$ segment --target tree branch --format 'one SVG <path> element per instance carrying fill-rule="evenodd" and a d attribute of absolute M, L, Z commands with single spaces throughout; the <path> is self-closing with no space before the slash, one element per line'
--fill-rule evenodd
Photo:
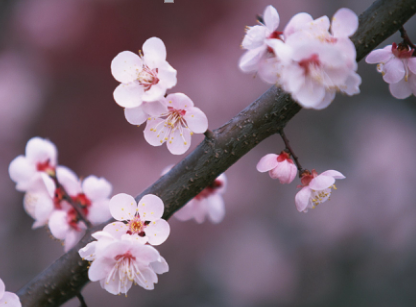
<path fill-rule="evenodd" d="M 164 218 L 168 219 L 176 211 L 185 204 L 240 158 L 264 139 L 278 132 L 302 108 L 291 99 L 290 95 L 273 86 L 254 102 L 223 126 L 215 130 L 187 157 L 178 164 L 169 172 L 135 198 L 139 199 L 146 194 L 152 193 L 162 198 L 165 204 Z M 36 277 L 18 292 L 20 298 L 24 307 L 46 306 L 59 306 L 79 293 L 88 280 L 87 271 L 88 262 L 82 261 L 78 254 L 78 250 L 93 240 L 90 234 L 100 229 L 105 225 L 100 225 L 88 230 L 83 239 L 73 248 Z M 416 13 L 416 2 L 412 0 L 378 0 L 359 17 L 360 24 L 356 34 L 352 38 L 357 50 L 357 60 L 361 60 L 374 48 L 384 40 L 394 33 L 412 16 Z"/>

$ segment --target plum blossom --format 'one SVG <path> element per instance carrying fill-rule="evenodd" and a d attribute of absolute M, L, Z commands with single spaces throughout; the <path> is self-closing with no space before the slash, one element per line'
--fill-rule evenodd
<path fill-rule="evenodd" d="M 27 143 L 25 151 L 25 156 L 20 155 L 13 160 L 9 166 L 9 173 L 10 177 L 16 184 L 16 189 L 23 192 L 30 191 L 37 191 L 46 188 L 46 191 L 52 196 L 55 189 L 55 182 L 49 177 L 54 175 L 57 163 L 57 150 L 55 145 L 47 139 L 43 139 L 39 137 L 32 137 Z"/>
<path fill-rule="evenodd" d="M 158 278 L 156 274 L 161 274 L 167 272 L 169 268 L 166 262 L 156 249 L 149 245 L 139 244 L 129 240 L 119 240 L 115 239 L 112 241 L 108 238 L 101 236 L 106 242 L 100 245 L 100 238 L 95 245 L 91 245 L 93 242 L 88 245 L 83 250 L 80 250 L 80 256 L 87 250 L 93 257 L 88 258 L 93 260 L 88 272 L 89 279 L 92 281 L 99 281 L 102 288 L 113 294 L 127 293 L 133 283 L 137 284 L 145 289 L 150 290 L 154 289 L 154 284 L 158 282 Z"/>
<path fill-rule="evenodd" d="M 222 196 L 226 189 L 227 180 L 225 174 L 221 174 L 209 185 L 205 188 L 196 196 L 191 200 L 183 207 L 175 213 L 175 217 L 182 221 L 190 220 L 194 218 L 198 223 L 204 222 L 206 215 L 212 223 L 218 223 L 222 221 L 225 215 L 225 211 L 224 202 Z"/>
<path fill-rule="evenodd" d="M 257 170 L 260 172 L 269 172 L 270 177 L 273 179 L 279 179 L 280 183 L 284 184 L 285 183 L 291 183 L 294 179 L 297 173 L 297 168 L 292 159 L 291 160 L 288 152 L 282 151 L 280 155 L 272 154 L 268 154 L 261 158 L 257 165 Z"/>
<path fill-rule="evenodd" d="M 296 101 L 305 108 L 322 109 L 328 106 L 334 98 L 337 91 L 352 95 L 359 93 L 360 77 L 356 72 L 357 68 L 355 47 L 349 38 L 356 30 L 358 26 L 358 16 L 349 9 L 343 8 L 335 13 L 331 24 L 327 16 L 313 20 L 309 14 L 301 13 L 294 16 L 283 31 L 284 37 L 284 43 L 275 39 L 271 44 L 275 54 L 281 59 L 282 64 L 278 73 L 281 77 L 280 84 L 285 91 L 289 92 Z"/>
<path fill-rule="evenodd" d="M 319 176 L 316 171 L 312 169 L 312 172 L 304 171 L 301 179 L 302 185 L 302 189 L 296 194 L 295 201 L 298 212 L 307 212 L 309 208 L 314 208 L 318 205 L 330 199 L 331 193 L 332 188 L 336 190 L 335 181 L 337 179 L 343 179 L 346 177 L 339 172 L 334 170 L 329 170 L 322 173 Z"/>
<path fill-rule="evenodd" d="M 244 72 L 250 72 L 257 71 L 259 75 L 264 81 L 272 84 L 277 82 L 277 76 L 274 72 L 279 63 L 272 50 L 269 45 L 271 40 L 281 39 L 282 32 L 276 30 L 280 22 L 279 14 L 273 6 L 269 5 L 265 9 L 261 23 L 262 24 L 251 27 L 247 27 L 247 31 L 242 43 L 241 47 L 248 50 L 241 58 L 239 64 L 240 69 Z"/>
<path fill-rule="evenodd" d="M 377 70 L 382 74 L 384 81 L 388 83 L 390 92 L 395 98 L 402 99 L 409 97 L 413 93 L 416 97 L 416 57 L 412 56 L 415 50 L 403 43 L 398 44 L 394 43 L 381 49 L 373 50 L 366 58 L 366 62 L 370 64 L 374 64 L 378 63 Z"/>
<path fill-rule="evenodd" d="M 148 118 L 146 127 L 144 131 L 144 136 L 147 142 L 153 146 L 159 146 L 166 142 L 168 150 L 175 155 L 180 155 L 186 152 L 189 148 L 191 144 L 191 136 L 195 133 L 204 133 L 208 128 L 208 121 L 206 116 L 199 108 L 195 107 L 193 102 L 189 97 L 182 93 L 169 94 L 166 98 L 162 98 L 158 106 L 159 110 L 162 106 L 162 112 L 155 114 Z"/>
<path fill-rule="evenodd" d="M 140 106 L 143 101 L 150 102 L 155 101 L 161 98 L 165 95 L 167 89 L 171 88 L 176 85 L 176 70 L 171 67 L 166 60 L 166 48 L 162 40 L 156 37 L 152 37 L 145 41 L 143 45 L 143 56 L 139 51 L 139 55 L 133 53 L 129 51 L 124 51 L 118 54 L 113 60 L 111 64 L 111 70 L 115 79 L 121 83 L 114 92 L 114 98 L 116 103 L 125 108 L 134 108 Z"/>
<path fill-rule="evenodd" d="M 19 298 L 16 294 L 11 292 L 5 291 L 5 285 L 1 278 L 0 281 L 0 305 L 3 306 L 5 305 L 9 307 L 20 307 L 22 306 Z"/>
<path fill-rule="evenodd" d="M 166 240 L 170 232 L 170 227 L 167 221 L 162 218 L 164 210 L 163 201 L 157 196 L 152 194 L 148 194 L 142 197 L 138 203 L 132 196 L 124 193 L 120 193 L 112 197 L 109 205 L 111 214 L 118 222 L 111 223 L 106 227 L 106 231 L 113 234 L 115 236 L 125 234 L 131 235 L 131 240 L 139 242 L 143 244 L 148 243 L 152 245 L 160 245 Z M 126 224 L 120 221 L 128 222 Z"/>

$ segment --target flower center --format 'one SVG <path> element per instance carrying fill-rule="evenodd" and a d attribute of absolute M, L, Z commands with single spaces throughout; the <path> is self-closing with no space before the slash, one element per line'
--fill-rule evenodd
<path fill-rule="evenodd" d="M 309 74 L 313 76 L 315 73 L 316 75 L 316 71 L 319 70 L 320 65 L 319 56 L 316 54 L 312 54 L 309 58 L 301 60 L 298 64 L 298 65 L 304 69 L 305 76 Z"/>
<path fill-rule="evenodd" d="M 46 173 L 51 176 L 54 176 L 55 174 L 55 169 L 54 167 L 50 165 L 50 161 L 49 159 L 44 162 L 38 162 L 36 166 L 38 171 L 41 171 Z"/>
<path fill-rule="evenodd" d="M 150 69 L 147 65 L 143 65 L 142 70 L 138 73 L 137 78 L 138 82 L 144 87 L 144 91 L 146 91 L 150 89 L 152 85 L 158 84 L 159 80 L 157 76 L 158 74 L 158 68 L 152 69 Z"/>
<path fill-rule="evenodd" d="M 213 194 L 220 188 L 224 185 L 223 184 L 220 180 L 214 180 L 214 182 L 201 191 L 196 197 L 194 198 L 198 200 L 206 198 Z"/>
<path fill-rule="evenodd" d="M 312 203 L 313 201 L 313 207 L 311 208 L 315 208 L 318 205 L 330 199 L 331 193 L 331 189 L 334 188 L 335 190 L 337 189 L 335 185 L 333 185 L 328 188 L 321 190 L 312 190 L 311 199 Z"/>
<path fill-rule="evenodd" d="M 396 43 L 393 43 L 392 46 L 392 52 L 395 57 L 402 59 L 406 59 L 412 57 L 413 53 L 414 53 L 414 49 L 409 48 L 406 44 L 401 43 L 400 42 L 398 46 Z"/>
<path fill-rule="evenodd" d="M 145 225 L 144 224 L 139 217 L 136 216 L 131 220 L 127 223 L 128 229 L 127 233 L 131 235 L 135 234 L 139 234 L 144 231 L 143 230 Z"/>

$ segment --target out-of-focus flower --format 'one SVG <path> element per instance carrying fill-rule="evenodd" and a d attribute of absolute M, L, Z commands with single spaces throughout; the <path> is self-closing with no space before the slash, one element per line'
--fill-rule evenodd
<path fill-rule="evenodd" d="M 257 165 L 257 170 L 260 172 L 269 172 L 270 177 L 273 179 L 279 179 L 280 183 L 284 184 L 285 183 L 291 183 L 294 179 L 297 173 L 297 168 L 287 152 L 283 150 L 280 155 L 272 154 L 268 154 L 261 158 Z"/>
<path fill-rule="evenodd" d="M 279 26 L 280 20 L 279 14 L 273 6 L 269 5 L 265 9 L 263 17 L 262 24 L 251 27 L 247 27 L 247 32 L 242 43 L 242 48 L 249 50 L 241 57 L 239 64 L 240 69 L 245 72 L 250 72 L 257 71 L 259 75 L 265 82 L 272 83 L 277 83 L 277 76 L 274 72 L 279 64 L 272 50 L 269 45 L 270 40 L 281 39 L 282 32 L 276 31 L 277 27 Z"/>
<path fill-rule="evenodd" d="M 5 285 L 1 278 L 0 280 L 0 305 L 4 306 L 5 305 L 9 307 L 20 307 L 22 306 L 19 298 L 15 293 L 10 293 L 12 292 L 5 291 Z"/>
<path fill-rule="evenodd" d="M 176 85 L 176 70 L 171 67 L 166 60 L 166 49 L 162 40 L 156 37 L 151 37 L 143 45 L 143 55 L 138 55 L 128 51 L 124 51 L 118 54 L 113 60 L 111 64 L 111 70 L 115 79 L 121 83 L 114 92 L 114 100 L 121 106 L 127 108 L 134 108 L 140 106 L 143 101 L 150 102 L 155 101 L 161 98 L 165 95 L 167 89 L 171 88 Z"/>
<path fill-rule="evenodd" d="M 312 172 L 304 171 L 301 180 L 303 188 L 296 194 L 295 201 L 298 212 L 307 212 L 309 208 L 314 208 L 318 205 L 322 203 L 327 201 L 331 195 L 332 188 L 336 189 L 335 184 L 335 179 L 343 179 L 346 177 L 339 172 L 334 170 L 329 170 L 322 173 L 319 176 L 316 171 L 312 169 Z"/>
<path fill-rule="evenodd" d="M 170 232 L 170 227 L 167 221 L 162 218 L 164 210 L 163 201 L 155 195 L 151 194 L 146 195 L 137 203 L 133 197 L 127 194 L 121 193 L 111 197 L 109 208 L 112 215 L 117 221 L 126 221 L 127 225 L 121 222 L 116 222 L 109 224 L 105 231 L 112 233 L 116 232 L 120 235 L 125 234 L 132 236 L 132 240 L 145 244 L 146 242 L 152 245 L 160 245 L 166 240 Z"/>
<path fill-rule="evenodd" d="M 280 83 L 284 90 L 288 91 L 299 104 L 306 108 L 322 109 L 328 106 L 335 97 L 336 91 L 340 91 L 350 95 L 359 93 L 359 86 L 361 82 L 359 75 L 355 72 L 357 68 L 355 47 L 349 38 L 356 30 L 358 26 L 358 16 L 349 9 L 343 8 L 335 13 L 331 25 L 327 15 L 313 21 L 310 15 L 303 13 L 294 16 L 288 24 L 284 31 L 285 42 L 274 40 L 271 45 L 277 57 L 281 58 L 282 64 L 278 73 L 280 77 Z"/>
<path fill-rule="evenodd" d="M 57 150 L 54 144 L 48 140 L 38 137 L 34 137 L 29 140 L 26 146 L 25 152 L 25 156 L 21 155 L 15 158 L 9 165 L 9 173 L 10 177 L 16 184 L 16 189 L 19 191 L 39 190 L 45 187 L 52 196 L 56 185 L 50 177 L 50 175 L 54 175 L 57 162 Z"/>
<path fill-rule="evenodd" d="M 195 133 L 204 133 L 208 128 L 208 121 L 206 115 L 198 108 L 194 107 L 194 103 L 189 97 L 182 93 L 169 94 L 166 98 L 162 98 L 160 101 L 163 107 L 163 112 L 148 118 L 147 124 L 144 132 L 144 136 L 147 142 L 153 146 L 159 146 L 166 142 L 168 150 L 175 155 L 180 155 L 186 152 L 189 148 L 191 144 L 191 136 Z"/>
<path fill-rule="evenodd" d="M 154 289 L 154 284 L 158 282 L 157 274 L 161 274 L 168 271 L 168 266 L 166 262 L 156 249 L 151 246 L 142 244 L 137 244 L 130 240 L 116 240 L 108 244 L 95 254 L 95 258 L 90 267 L 88 273 L 90 281 L 100 281 L 101 287 L 113 294 L 127 293 L 132 286 L 133 282 L 148 290 Z"/>
<path fill-rule="evenodd" d="M 398 45 L 394 43 L 383 48 L 372 51 L 366 58 L 366 63 L 373 64 L 379 63 L 377 66 L 377 70 L 381 73 L 385 82 L 389 83 L 389 89 L 391 93 L 395 98 L 402 99 L 409 97 L 411 94 L 416 95 L 416 57 L 412 57 L 414 50 L 402 43 Z"/>
<path fill-rule="evenodd" d="M 175 213 L 175 217 L 182 221 L 189 220 L 194 218 L 198 223 L 204 222 L 206 216 L 214 223 L 218 223 L 222 221 L 225 215 L 225 211 L 224 202 L 222 196 L 226 189 L 227 180 L 225 174 L 222 174 L 216 178 L 213 183 L 209 185 L 183 207 Z"/>

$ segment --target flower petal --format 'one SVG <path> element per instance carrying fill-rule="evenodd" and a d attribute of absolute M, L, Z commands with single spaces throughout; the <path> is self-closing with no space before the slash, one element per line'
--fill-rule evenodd
<path fill-rule="evenodd" d="M 412 57 L 407 60 L 408 67 L 413 74 L 416 74 L 416 57 Z"/>
<path fill-rule="evenodd" d="M 1 278 L 0 281 L 0 298 L 3 297 L 3 296 L 5 292 L 5 285 L 3 281 L 2 280 Z"/>
<path fill-rule="evenodd" d="M 154 272 L 158 274 L 162 274 L 165 273 L 169 271 L 169 267 L 165 259 L 161 256 L 160 255 L 160 259 L 157 261 L 151 262 L 150 265 L 154 271 Z"/>
<path fill-rule="evenodd" d="M 140 216 L 142 220 L 149 221 L 155 221 L 161 218 L 163 214 L 164 210 L 164 206 L 163 201 L 157 196 L 152 194 L 148 194 L 144 196 L 143 196 L 138 203 L 138 211 Z"/>
<path fill-rule="evenodd" d="M 152 102 L 144 102 L 142 105 L 144 112 L 149 115 L 153 117 L 158 117 L 168 112 L 168 110 L 164 103 L 163 103 L 160 101 L 156 101 Z M 161 99 L 164 100 L 165 100 L 165 98 Z"/>
<path fill-rule="evenodd" d="M 130 195 L 124 193 L 120 193 L 112 197 L 109 205 L 111 214 L 115 219 L 120 221 L 124 220 L 128 220 L 132 219 L 135 215 L 136 214 L 137 204 L 134 198 Z"/>
<path fill-rule="evenodd" d="M 412 91 L 409 82 L 406 82 L 404 77 L 403 79 L 396 83 L 392 84 L 389 85 L 389 89 L 391 94 L 396 98 L 399 99 L 404 99 L 408 97 L 412 94 Z"/>
<path fill-rule="evenodd" d="M 272 5 L 268 5 L 265 10 L 264 13 L 263 17 L 265 24 L 265 25 L 270 32 L 272 32 L 276 30 L 279 25 L 280 21 L 280 19 L 279 15 L 277 11 Z"/>
<path fill-rule="evenodd" d="M 105 222 L 105 221 L 109 220 L 112 216 L 109 209 L 109 199 L 99 199 L 101 200 L 97 200 L 93 201 L 91 205 L 88 209 L 88 218 L 93 225 L 94 225 Z"/>
<path fill-rule="evenodd" d="M 292 182 L 294 179 L 297 173 L 297 167 L 292 163 L 287 160 L 285 160 L 279 163 L 278 163 L 277 167 L 271 170 L 270 172 L 270 176 L 274 179 L 279 179 L 280 183 L 284 184 L 288 184 Z"/>
<path fill-rule="evenodd" d="M 114 78 L 118 81 L 122 83 L 129 83 L 137 79 L 138 71 L 142 70 L 143 63 L 141 58 L 136 54 L 132 52 L 128 51 L 123 51 L 116 56 L 112 61 L 111 66 L 111 71 Z"/>
<path fill-rule="evenodd" d="M 150 145 L 154 146 L 158 146 L 162 145 L 165 141 L 168 141 L 166 139 L 169 135 L 171 128 L 166 126 L 165 122 L 164 124 L 165 120 L 158 118 L 154 118 L 154 117 L 147 121 L 146 127 L 144 130 L 144 135 L 145 139 Z"/>
<path fill-rule="evenodd" d="M 221 196 L 217 194 L 214 194 L 207 198 L 208 203 L 207 210 L 207 211 L 209 219 L 214 223 L 218 223 L 222 221 L 225 215 L 225 209 L 224 202 L 222 196 Z"/>
<path fill-rule="evenodd" d="M 71 196 L 75 196 L 79 193 L 82 192 L 81 184 L 76 174 L 70 169 L 64 166 L 58 166 L 56 169 L 56 176 L 58 181 L 65 189 L 67 193 Z"/>
<path fill-rule="evenodd" d="M 169 94 L 166 98 L 167 105 L 179 110 L 187 110 L 192 107 L 194 107 L 194 104 L 192 100 L 186 95 L 182 93 L 172 93 L 174 94 Z"/>
<path fill-rule="evenodd" d="M 37 163 L 49 161 L 50 165 L 55 166 L 57 161 L 57 148 L 53 143 L 48 140 L 37 137 L 34 137 L 29 140 L 27 144 L 25 149 L 26 157 L 29 161 L 35 164 Z"/>
<path fill-rule="evenodd" d="M 193 202 L 196 201 L 192 199 L 174 214 L 174 215 L 178 220 L 183 221 L 189 220 L 193 218 L 193 214 L 194 210 Z"/>
<path fill-rule="evenodd" d="M 292 17 L 286 26 L 284 30 L 284 35 L 286 39 L 291 35 L 296 32 L 300 30 L 302 28 L 308 23 L 313 21 L 313 18 L 308 14 L 303 12 L 297 14 Z"/>
<path fill-rule="evenodd" d="M 114 222 L 107 225 L 103 228 L 103 231 L 110 234 L 116 239 L 120 240 L 121 238 L 128 230 L 129 229 L 127 225 L 122 222 Z"/>
<path fill-rule="evenodd" d="M 243 55 L 240 59 L 239 64 L 239 68 L 244 72 L 250 72 L 257 71 L 259 66 L 259 63 L 263 56 L 266 50 L 267 46 L 265 45 L 252 50 L 249 50 L 245 53 Z"/>
<path fill-rule="evenodd" d="M 126 119 L 130 124 L 135 125 L 140 125 L 144 123 L 147 119 L 148 118 L 148 114 L 145 113 L 143 107 L 144 104 L 134 108 L 125 108 L 124 110 L 124 114 Z"/>
<path fill-rule="evenodd" d="M 335 170 L 329 170 L 327 171 L 326 171 L 320 174 L 322 176 L 328 176 L 332 177 L 336 179 L 345 179 L 346 177 L 341 173 Z"/>
<path fill-rule="evenodd" d="M 161 39 L 157 37 L 152 37 L 148 39 L 147 39 L 143 45 L 144 60 L 147 65 L 152 66 L 150 65 L 155 66 L 159 63 L 166 61 L 166 49 L 165 45 Z"/>
<path fill-rule="evenodd" d="M 82 185 L 82 189 L 85 194 L 89 199 L 93 201 L 96 200 L 100 200 L 108 198 L 111 194 L 112 188 L 111 184 L 105 179 L 96 177 L 96 176 L 91 175 L 86 178 L 83 181 Z"/>
<path fill-rule="evenodd" d="M 300 212 L 307 212 L 307 211 L 310 206 L 311 189 L 308 187 L 304 187 L 296 194 L 295 198 L 295 201 L 297 209 Z"/>
<path fill-rule="evenodd" d="M 192 107 L 187 110 L 186 109 L 186 114 L 184 115 L 184 119 L 185 119 L 188 126 L 191 131 L 195 133 L 204 133 L 208 128 L 208 121 L 207 117 L 204 112 L 200 110 L 201 109 L 194 107 Z"/>
<path fill-rule="evenodd" d="M 335 183 L 335 179 L 331 176 L 327 176 L 321 174 L 314 178 L 313 178 L 309 184 L 309 188 L 313 190 L 321 190 L 326 189 L 333 185 Z"/>
<path fill-rule="evenodd" d="M 383 77 L 384 81 L 390 84 L 396 83 L 403 79 L 405 75 L 405 70 L 404 66 L 403 61 L 397 58 L 393 58 L 393 59 L 387 62 L 384 66 L 385 73 Z"/>
<path fill-rule="evenodd" d="M 62 240 L 64 240 L 69 230 L 69 226 L 67 220 L 67 214 L 65 211 L 61 210 L 56 210 L 50 216 L 48 225 L 52 235 L 56 238 Z"/>
<path fill-rule="evenodd" d="M 332 34 L 336 37 L 348 37 L 354 34 L 358 27 L 358 16 L 351 10 L 347 8 L 340 8 L 335 14 L 332 19 L 331 30 Z"/>
<path fill-rule="evenodd" d="M 188 129 L 184 129 L 183 128 L 182 133 L 177 128 L 172 134 L 171 132 L 169 139 L 167 143 L 167 147 L 170 152 L 174 155 L 180 155 L 185 153 L 189 148 L 191 144 L 191 139 L 190 130 Z"/>
<path fill-rule="evenodd" d="M 385 48 L 381 49 L 374 50 L 365 58 L 366 63 L 372 64 L 381 63 L 385 63 L 389 61 L 389 59 L 393 57 L 393 55 L 391 49 L 392 46 L 390 45 Z"/>
<path fill-rule="evenodd" d="M 9 292 L 6 291 L 0 300 L 0 305 L 4 305 L 8 307 L 20 307 L 22 306 L 19 298 L 15 293 Z"/>
<path fill-rule="evenodd" d="M 145 229 L 146 236 L 148 237 L 148 243 L 152 245 L 159 245 L 163 243 L 166 240 L 170 233 L 170 227 L 167 221 L 163 220 L 164 219 L 160 219 L 156 221 L 152 221 Z"/>
<path fill-rule="evenodd" d="M 278 155 L 274 154 L 268 154 L 261 158 L 256 167 L 258 172 L 266 172 L 274 168 L 278 165 L 278 163 L 277 159 Z"/>
<path fill-rule="evenodd" d="M 114 99 L 119 106 L 126 108 L 132 108 L 140 106 L 142 102 L 142 97 L 144 93 L 143 87 L 139 83 L 134 81 L 130 83 L 123 83 L 118 86 L 113 93 Z"/>
<path fill-rule="evenodd" d="M 27 187 L 26 185 L 35 174 L 36 173 L 36 169 L 35 165 L 31 163 L 22 155 L 21 155 L 12 160 L 9 166 L 9 175 L 12 180 L 17 183 L 16 189 L 20 191 L 26 191 Z"/>
<path fill-rule="evenodd" d="M 249 28 L 242 42 L 242 47 L 245 49 L 255 49 L 264 45 L 264 41 L 266 37 L 267 33 L 267 29 L 265 26 L 259 25 L 255 25 L 257 26 L 249 27 Z"/>

